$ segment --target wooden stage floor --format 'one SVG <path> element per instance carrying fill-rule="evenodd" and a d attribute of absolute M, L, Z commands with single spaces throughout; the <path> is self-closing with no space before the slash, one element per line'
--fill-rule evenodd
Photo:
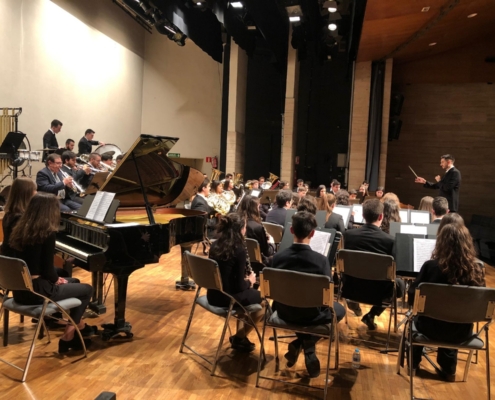
<path fill-rule="evenodd" d="M 239 354 L 231 350 L 226 339 L 215 377 L 211 377 L 204 361 L 194 355 L 178 352 L 195 292 L 176 291 L 175 280 L 180 276 L 180 249 L 177 245 L 171 253 L 162 257 L 159 264 L 149 265 L 131 275 L 129 284 L 126 319 L 132 324 L 134 336 L 132 341 L 103 342 L 99 339 L 94 339 L 87 359 L 80 360 L 80 354 L 62 357 L 57 354 L 60 332 L 52 331 L 52 342 L 38 341 L 26 384 L 20 383 L 21 372 L 0 362 L 0 399 L 94 399 L 103 391 L 116 392 L 118 400 L 137 399 L 289 399 L 298 398 L 321 399 L 322 391 L 295 388 L 263 380 L 259 389 L 255 384 L 259 344 L 252 333 L 250 338 L 258 346 L 253 354 Z M 384 355 L 362 343 L 344 338 L 349 335 L 367 337 L 365 326 L 349 311 L 349 327 L 342 321 L 339 325 L 341 342 L 339 370 L 330 370 L 331 378 L 328 399 L 342 400 L 353 399 L 409 399 L 409 382 L 407 377 L 395 373 L 396 353 Z M 480 354 L 478 365 L 472 364 L 468 382 L 446 383 L 438 379 L 427 362 L 422 362 L 423 369 L 415 380 L 415 396 L 426 399 L 486 399 L 485 354 Z M 191 330 L 188 343 L 204 354 L 213 356 L 221 333 L 222 320 L 198 308 Z M 11 361 L 24 362 L 35 325 L 29 320 L 20 325 L 18 316 L 11 316 L 8 348 L 1 347 L 1 356 Z M 107 299 L 108 313 L 93 319 L 86 319 L 92 325 L 113 322 L 113 296 L 111 292 Z M 305 380 L 304 357 L 301 356 L 296 366 L 289 370 L 282 369 L 282 373 L 294 378 Z M 385 341 L 389 314 L 386 310 L 378 321 L 378 329 L 373 338 L 381 342 Z M 357 345 L 362 353 L 361 370 L 351 369 L 352 353 Z M 274 372 L 273 343 L 267 345 L 268 362 L 264 373 Z M 487 286 L 495 287 L 495 269 L 487 268 Z M 462 376 L 466 355 L 461 353 L 457 374 L 458 381 Z M 75 270 L 74 275 L 86 282 L 91 281 L 87 271 Z M 317 347 L 322 366 L 327 343 L 319 343 Z M 490 352 L 495 355 L 495 328 L 491 329 Z M 312 382 L 322 386 L 324 373 Z M 280 346 L 282 357 L 286 350 L 286 339 Z M 286 366 L 282 358 L 280 366 Z M 495 377 L 495 366 L 491 374 Z"/>

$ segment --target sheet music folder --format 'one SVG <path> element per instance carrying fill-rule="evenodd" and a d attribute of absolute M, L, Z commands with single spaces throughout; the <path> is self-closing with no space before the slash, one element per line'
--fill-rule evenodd
<path fill-rule="evenodd" d="M 99 192 L 95 195 L 89 195 L 85 197 L 82 205 L 75 215 L 84 219 L 102 223 L 110 224 L 115 221 L 116 212 L 121 202 L 112 197 L 112 200 L 106 204 L 101 204 L 98 208 L 100 212 L 105 217 L 96 219 L 96 217 L 90 211 L 92 208 L 94 201 L 101 201 L 101 197 L 103 197 L 104 193 L 111 194 L 107 192 Z M 96 200 L 97 196 L 98 195 L 98 200 Z M 97 194 L 101 193 L 101 195 Z"/>

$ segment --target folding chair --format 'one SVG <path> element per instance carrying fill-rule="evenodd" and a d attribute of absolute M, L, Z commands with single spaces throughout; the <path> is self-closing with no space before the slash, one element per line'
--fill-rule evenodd
<path fill-rule="evenodd" d="M 394 332 L 397 332 L 397 297 L 395 281 L 396 277 L 396 267 L 394 259 L 392 256 L 360 251 L 342 249 L 337 254 L 337 270 L 340 276 L 340 286 L 338 299 L 342 298 L 356 302 L 365 304 L 390 308 L 390 314 L 388 332 L 385 352 L 388 352 L 391 330 L 392 313 L 394 316 Z M 392 298 L 390 302 L 381 300 L 381 304 L 377 304 L 377 297 L 381 296 L 378 292 L 373 300 L 360 292 L 354 291 L 349 283 L 345 283 L 345 276 L 348 276 L 370 281 L 370 285 L 378 281 L 390 282 L 393 288 Z M 346 324 L 347 322 L 347 311 L 346 313 Z M 347 309 L 347 303 L 345 302 Z"/>
<path fill-rule="evenodd" d="M 1 361 L 23 372 L 21 382 L 25 382 L 35 347 L 36 343 L 36 339 L 44 322 L 44 316 L 50 316 L 57 312 L 61 312 L 75 328 L 75 334 L 79 335 L 84 351 L 84 357 L 87 357 L 86 349 L 83 338 L 76 324 L 66 311 L 81 305 L 81 301 L 76 298 L 69 298 L 56 302 L 40 294 L 34 292 L 31 276 L 28 268 L 23 260 L 0 256 L 0 287 L 4 289 L 5 293 L 3 297 L 3 302 L 0 308 L 0 317 L 8 318 L 7 310 L 22 315 L 37 319 L 38 320 L 25 366 L 21 368 L 14 364 L 6 360 L 0 358 Z M 43 302 L 42 304 L 32 305 L 26 305 L 17 303 L 14 299 L 8 297 L 9 291 L 29 291 L 40 298 Z M 8 323 L 4 322 L 4 335 L 8 335 Z M 50 337 L 48 329 L 48 343 L 50 343 Z"/>
<path fill-rule="evenodd" d="M 284 232 L 284 227 L 281 225 L 276 224 L 268 222 L 262 222 L 263 225 L 268 234 L 272 236 L 276 245 L 278 245 L 282 240 L 282 239 Z"/>
<path fill-rule="evenodd" d="M 275 269 L 266 267 L 260 275 L 260 286 L 263 297 L 289 306 L 305 308 L 327 306 L 332 310 L 333 318 L 332 323 L 310 326 L 299 325 L 282 320 L 278 315 L 277 311 L 272 311 L 267 300 L 262 334 L 260 354 L 264 354 L 264 341 L 266 328 L 273 328 L 274 336 L 276 369 L 278 373 L 279 363 L 277 329 L 287 330 L 295 332 L 305 333 L 329 339 L 325 384 L 323 389 L 313 386 L 300 383 L 290 382 L 261 375 L 261 357 L 258 362 L 258 367 L 256 384 L 258 388 L 260 378 L 298 386 L 317 388 L 323 391 L 326 398 L 330 365 L 330 358 L 332 346 L 332 336 L 335 336 L 335 369 L 338 369 L 339 353 L 339 345 L 336 316 L 333 310 L 334 289 L 329 277 L 293 271 Z"/>
<path fill-rule="evenodd" d="M 251 266 L 258 277 L 260 271 L 265 267 L 262 260 L 260 247 L 258 242 L 254 239 L 250 238 L 246 238 L 246 244 L 250 261 L 251 262 Z"/>
<path fill-rule="evenodd" d="M 197 285 L 197 289 L 196 293 L 179 351 L 183 354 L 183 348 L 185 347 L 207 362 L 212 366 L 211 375 L 214 375 L 227 328 L 229 328 L 229 321 L 231 317 L 235 318 L 254 327 L 261 343 L 261 336 L 250 314 L 262 310 L 261 304 L 255 304 L 244 307 L 231 296 L 223 291 L 221 278 L 218 264 L 213 260 L 191 254 L 186 250 L 185 254 L 187 261 L 190 275 Z M 185 342 L 191 325 L 196 305 L 200 306 L 213 314 L 225 319 L 224 325 L 213 363 L 204 356 L 198 353 Z M 218 290 L 230 299 L 229 307 L 217 307 L 208 303 L 206 294 L 201 296 L 199 295 L 202 288 Z"/>
<path fill-rule="evenodd" d="M 414 345 L 426 346 L 430 348 L 446 348 L 468 350 L 469 352 L 464 372 L 463 381 L 466 383 L 473 352 L 478 351 L 486 351 L 486 357 L 487 399 L 491 399 L 490 376 L 489 333 L 489 327 L 495 317 L 495 289 L 489 288 L 427 283 L 421 283 L 415 291 L 414 307 L 403 332 L 400 347 L 401 356 L 407 344 L 409 348 L 409 360 L 412 361 L 412 350 Z M 414 316 L 423 316 L 443 321 L 455 323 L 485 323 L 482 327 L 467 340 L 457 344 L 430 339 L 417 330 L 414 321 Z M 413 374 L 410 374 L 410 397 L 414 400 L 413 385 Z M 397 368 L 397 373 L 400 374 L 400 366 L 402 357 L 398 357 Z M 439 369 L 428 356 L 428 360 L 438 371 Z M 485 334 L 485 344 L 481 337 L 483 330 Z"/>

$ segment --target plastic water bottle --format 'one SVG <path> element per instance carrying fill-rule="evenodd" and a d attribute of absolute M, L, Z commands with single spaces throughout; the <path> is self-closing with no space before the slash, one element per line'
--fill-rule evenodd
<path fill-rule="evenodd" d="M 360 365 L 361 357 L 359 348 L 356 348 L 352 358 L 352 368 L 357 369 L 361 368 L 360 367 Z"/>

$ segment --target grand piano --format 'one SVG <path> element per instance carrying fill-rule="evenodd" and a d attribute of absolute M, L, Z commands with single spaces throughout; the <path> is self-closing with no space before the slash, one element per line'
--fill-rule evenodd
<path fill-rule="evenodd" d="M 205 178 L 200 171 L 171 160 L 167 154 L 179 138 L 154 136 L 142 134 L 134 143 L 111 175 L 102 184 L 93 183 L 94 190 L 115 193 L 114 206 L 119 205 L 110 223 L 99 222 L 73 214 L 62 214 L 60 230 L 57 234 L 56 251 L 75 258 L 75 264 L 93 273 L 93 285 L 94 291 L 91 305 L 99 314 L 106 311 L 103 301 L 103 273 L 111 273 L 114 277 L 115 309 L 114 324 L 104 324 L 102 337 L 105 341 L 114 338 L 132 338 L 131 325 L 125 319 L 128 280 L 131 273 L 150 263 L 156 263 L 161 255 L 169 252 L 174 245 L 181 245 L 182 254 L 195 243 L 203 240 L 207 215 L 203 212 L 169 207 L 193 196 Z M 189 280 L 186 262 L 182 255 L 182 275 L 177 287 L 188 288 L 194 287 L 194 283 Z"/>

